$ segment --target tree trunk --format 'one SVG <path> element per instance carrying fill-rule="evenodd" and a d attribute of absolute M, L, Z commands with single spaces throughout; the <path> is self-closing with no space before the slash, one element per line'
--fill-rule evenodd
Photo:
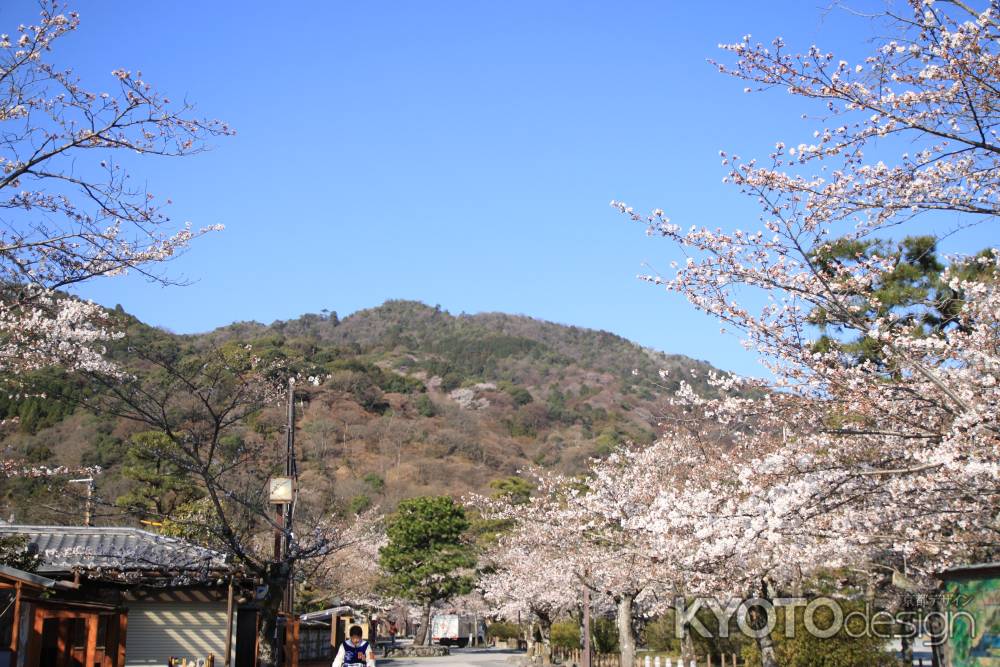
<path fill-rule="evenodd" d="M 551 628 L 552 623 L 550 618 L 540 616 L 539 621 L 539 632 L 541 639 L 541 655 L 543 659 L 543 665 L 552 665 Z"/>
<path fill-rule="evenodd" d="M 900 636 L 901 645 L 901 649 L 900 653 L 901 657 L 901 663 L 908 667 L 912 666 L 913 662 L 913 641 L 912 637 L 906 635 Z"/>
<path fill-rule="evenodd" d="M 526 655 L 530 657 L 534 655 L 535 642 L 534 639 L 534 621 L 532 620 L 528 622 L 528 623 L 524 631 L 524 638 L 526 645 Z"/>
<path fill-rule="evenodd" d="M 635 654 L 635 641 L 633 631 L 633 612 L 634 594 L 624 594 L 617 600 L 617 620 L 620 654 L 620 661 L 621 667 L 633 667 Z"/>
<path fill-rule="evenodd" d="M 678 638 L 680 646 L 680 656 L 683 664 L 689 664 L 694 657 L 694 646 L 689 623 L 683 621 L 684 615 L 679 605 L 675 602 L 673 609 L 675 620 L 675 625 L 679 634 Z"/>
<path fill-rule="evenodd" d="M 430 628 L 430 621 L 431 603 L 425 603 L 421 615 L 421 625 L 417 636 L 414 643 L 419 646 L 430 646 L 432 634 Z"/>
<path fill-rule="evenodd" d="M 755 639 L 761 658 L 762 667 L 778 667 L 778 664 L 773 639 L 770 633 L 767 633 Z M 759 611 L 755 609 L 751 612 L 751 618 L 754 620 L 753 627 L 758 628 L 766 627 L 769 619 L 761 618 L 764 615 Z"/>
<path fill-rule="evenodd" d="M 273 667 L 278 664 L 279 649 L 279 640 L 277 636 L 278 624 L 278 615 L 284 595 L 280 584 L 269 580 L 267 597 L 263 601 L 259 612 L 260 620 L 257 637 L 258 653 L 257 667 Z"/>
<path fill-rule="evenodd" d="M 778 663 L 771 633 L 767 633 L 755 640 L 761 656 L 762 667 L 778 667 Z M 751 612 L 751 618 L 754 622 L 752 624 L 754 628 L 765 628 L 771 619 L 765 617 L 760 608 L 753 608 Z M 768 580 L 763 579 L 760 583 L 760 597 L 764 600 L 770 601 L 772 597 L 770 593 Z M 777 613 L 772 606 L 771 613 Z"/>
<path fill-rule="evenodd" d="M 778 664 L 774 647 L 773 640 L 769 633 L 755 640 L 761 656 L 762 667 L 778 667 Z"/>
<path fill-rule="evenodd" d="M 685 665 L 688 664 L 695 659 L 694 653 L 695 651 L 693 639 L 689 624 L 684 624 L 682 629 L 681 648 L 681 657 Z"/>

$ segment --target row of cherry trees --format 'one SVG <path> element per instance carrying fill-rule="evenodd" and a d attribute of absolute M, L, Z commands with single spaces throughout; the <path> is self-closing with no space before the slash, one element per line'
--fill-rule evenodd
<path fill-rule="evenodd" d="M 792 146 L 779 142 L 765 161 L 722 154 L 728 181 L 760 203 L 760 222 L 743 230 L 674 225 L 661 209 L 643 216 L 622 202 L 611 204 L 679 251 L 675 275 L 642 277 L 686 297 L 692 305 L 739 333 L 768 368 L 770 382 L 716 376 L 714 396 L 698 396 L 686 385 L 670 400 L 686 409 L 686 419 L 670 420 L 659 443 L 643 451 L 623 451 L 594 464 L 583 480 L 538 475 L 539 494 L 524 504 L 479 502 L 516 526 L 496 547 L 497 572 L 483 581 L 487 596 L 503 609 L 516 604 L 542 618 L 577 605 L 581 585 L 603 595 L 617 606 L 623 660 L 631 660 L 633 608 L 667 608 L 675 595 L 707 594 L 766 597 L 821 568 L 846 567 L 871 573 L 899 573 L 917 581 L 953 564 L 990 557 L 997 552 L 1000 502 L 1000 256 L 995 248 L 938 262 L 935 237 L 995 225 L 1000 183 L 1000 41 L 1000 4 L 910 0 L 881 17 L 896 33 L 862 61 L 850 64 L 816 47 L 792 54 L 779 38 L 768 46 L 745 39 L 723 47 L 736 60 L 717 67 L 747 83 L 747 92 L 775 87 L 818 106 L 823 113 L 811 142 Z M 765 666 L 778 664 L 768 637 L 758 641 Z"/>

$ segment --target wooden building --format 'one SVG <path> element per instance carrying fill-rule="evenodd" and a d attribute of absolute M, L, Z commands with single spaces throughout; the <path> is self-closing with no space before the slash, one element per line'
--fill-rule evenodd
<path fill-rule="evenodd" d="M 22 534 L 39 557 L 37 574 L 0 569 L 0 589 L 10 600 L 12 609 L 0 618 L 0 642 L 9 637 L 7 654 L 0 654 L 0 666 L 37 667 L 167 667 L 170 657 L 194 661 L 212 656 L 216 666 L 231 665 L 235 615 L 235 592 L 239 585 L 239 573 L 220 553 L 179 540 L 132 528 L 32 526 L 2 525 L 0 535 Z"/>

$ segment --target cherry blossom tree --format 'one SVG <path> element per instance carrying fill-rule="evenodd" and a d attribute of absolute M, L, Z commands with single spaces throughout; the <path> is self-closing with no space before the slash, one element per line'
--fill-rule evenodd
<path fill-rule="evenodd" d="M 512 521 L 514 529 L 500 538 L 491 556 L 499 569 L 481 580 L 487 599 L 515 608 L 527 608 L 539 621 L 544 642 L 548 631 L 559 612 L 579 600 L 578 592 L 584 585 L 613 606 L 618 630 L 622 664 L 633 664 L 636 645 L 635 617 L 637 609 L 662 610 L 671 604 L 677 588 L 672 576 L 679 571 L 665 567 L 666 559 L 654 552 L 655 540 L 662 536 L 640 528 L 663 485 L 669 483 L 678 470 L 663 464 L 660 446 L 641 449 L 622 449 L 601 460 L 594 460 L 586 477 L 576 479 L 545 471 L 535 471 L 533 481 L 538 493 L 526 502 L 510 502 L 506 498 L 473 500 L 488 517 Z"/>
<path fill-rule="evenodd" d="M 148 458 L 159 459 L 189 484 L 192 501 L 127 509 L 162 524 L 161 532 L 206 546 L 229 556 L 252 579 L 264 586 L 259 605 L 258 649 L 260 666 L 276 664 L 278 616 L 296 571 L 303 579 L 323 567 L 335 568 L 338 552 L 354 552 L 360 562 L 374 558 L 380 539 L 381 524 L 363 516 L 353 526 L 329 516 L 318 504 L 303 501 L 296 490 L 291 510 L 279 515 L 268 497 L 268 478 L 287 475 L 283 420 L 271 408 L 282 403 L 291 373 L 280 357 L 272 359 L 258 354 L 251 346 L 231 341 L 219 345 L 195 346 L 169 339 L 140 337 L 115 340 L 113 354 L 127 353 L 131 360 L 128 376 L 118 378 L 96 370 L 87 374 L 96 389 L 85 398 L 85 406 L 97 413 L 124 418 L 149 430 L 155 437 L 135 438 L 133 443 Z"/>
<path fill-rule="evenodd" d="M 163 208 L 169 201 L 155 196 L 132 178 L 125 166 L 137 156 L 186 156 L 205 149 L 207 138 L 233 133 L 223 122 L 197 119 L 188 103 L 174 103 L 158 92 L 137 72 L 115 69 L 105 89 L 88 90 L 73 72 L 49 61 L 62 39 L 80 27 L 78 14 L 66 10 L 57 0 L 40 0 L 38 21 L 0 37 L 0 209 L 3 213 L 0 240 L 0 377 L 14 380 L 26 371 L 53 364 L 106 372 L 115 370 L 102 355 L 102 345 L 116 335 L 102 310 L 97 305 L 68 296 L 64 291 L 99 276 L 114 276 L 134 271 L 156 281 L 171 282 L 156 267 L 181 252 L 191 240 L 219 226 L 196 229 L 188 225 L 172 228 Z"/>
<path fill-rule="evenodd" d="M 703 563 L 728 563 L 731 575 L 747 581 L 831 564 L 878 560 L 915 574 L 928 574 L 957 561 L 985 557 L 998 549 L 996 517 L 1000 508 L 998 415 L 1000 256 L 995 250 L 951 259 L 935 279 L 952 292 L 949 319 L 933 329 L 917 326 L 912 316 L 883 306 L 878 289 L 899 265 L 899 255 L 871 250 L 872 242 L 921 224 L 941 226 L 944 211 L 952 233 L 976 224 L 992 224 L 997 211 L 997 90 L 1000 56 L 996 38 L 1000 5 L 990 1 L 977 10 L 964 3 L 911 0 L 903 13 L 890 11 L 885 18 L 898 34 L 855 65 L 813 46 L 801 54 L 789 53 L 781 38 L 766 47 L 749 39 L 722 47 L 737 59 L 718 68 L 747 82 L 747 91 L 776 87 L 821 106 L 826 113 L 811 142 L 790 146 L 779 142 L 764 163 L 722 153 L 728 180 L 755 199 L 762 208 L 760 229 L 680 228 L 659 209 L 645 217 L 619 201 L 614 206 L 683 253 L 674 275 L 643 278 L 685 295 L 694 306 L 744 335 L 746 346 L 760 355 L 774 379 L 768 383 L 716 378 L 721 397 L 706 400 L 683 386 L 676 401 L 732 429 L 734 444 L 723 480 L 668 490 L 661 495 L 658 529 L 668 535 L 686 524 L 701 537 Z M 875 356 L 858 359 L 847 343 L 866 339 Z M 846 242 L 861 244 L 852 258 L 833 251 Z M 918 301 L 908 305 L 911 315 L 934 307 Z M 867 157 L 878 141 L 878 160 Z"/>
<path fill-rule="evenodd" d="M 551 626 L 558 618 L 578 604 L 581 585 L 575 574 L 576 564 L 565 558 L 566 551 L 554 547 L 547 525 L 535 522 L 520 523 L 513 531 L 501 536 L 482 558 L 487 567 L 477 583 L 493 613 L 508 619 L 527 618 L 531 626 L 537 625 L 541 639 L 543 660 L 547 663 L 551 661 Z M 529 627 L 529 647 L 534 636 L 533 630 Z"/>

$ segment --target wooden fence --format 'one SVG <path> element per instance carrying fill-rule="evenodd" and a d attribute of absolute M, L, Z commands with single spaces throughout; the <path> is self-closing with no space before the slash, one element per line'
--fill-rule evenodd
<path fill-rule="evenodd" d="M 686 662 L 679 657 L 670 657 L 642 655 L 636 656 L 635 663 L 630 667 L 741 667 L 742 663 L 738 659 L 737 654 L 700 656 Z M 578 649 L 569 650 L 553 647 L 552 652 L 553 659 L 565 664 L 582 665 L 582 651 Z M 622 667 L 620 655 L 616 654 L 592 654 L 591 661 L 591 667 Z"/>

